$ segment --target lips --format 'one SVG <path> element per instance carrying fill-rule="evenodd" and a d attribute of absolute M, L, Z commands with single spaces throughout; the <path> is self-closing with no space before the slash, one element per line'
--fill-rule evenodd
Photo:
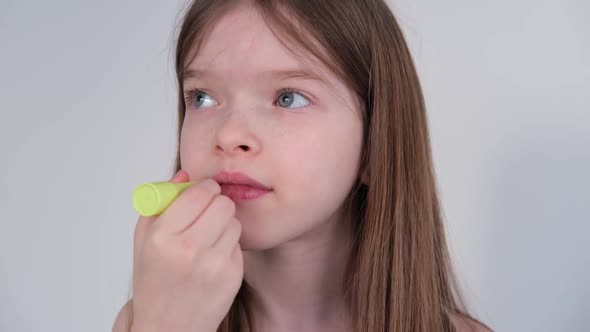
<path fill-rule="evenodd" d="M 213 179 L 219 183 L 221 187 L 221 194 L 227 196 L 234 201 L 251 200 L 258 198 L 272 191 L 272 189 L 242 173 L 238 172 L 227 172 L 223 171 L 214 176 Z"/>
<path fill-rule="evenodd" d="M 272 190 L 268 187 L 255 180 L 244 174 L 239 172 L 228 172 L 222 171 L 212 178 L 220 184 L 228 184 L 248 186 L 253 188 L 265 190 Z"/>

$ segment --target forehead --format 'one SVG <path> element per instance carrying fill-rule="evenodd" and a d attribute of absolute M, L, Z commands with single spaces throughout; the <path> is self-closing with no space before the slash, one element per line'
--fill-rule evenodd
<path fill-rule="evenodd" d="M 306 50 L 293 43 L 286 37 L 277 37 L 257 10 L 251 5 L 242 3 L 226 12 L 213 23 L 211 31 L 205 36 L 195 57 L 191 59 L 183 75 L 184 82 L 205 77 L 223 81 L 227 83 L 249 85 L 255 82 L 272 84 L 276 80 L 292 78 L 310 79 L 321 84 L 319 88 L 324 89 L 348 108 L 359 108 L 359 101 L 354 93 L 339 76 L 327 69 L 323 63 Z M 317 43 L 309 37 L 309 43 Z M 320 46 L 319 52 L 325 52 Z M 287 42 L 289 47 L 282 43 Z"/>
<path fill-rule="evenodd" d="M 202 42 L 197 54 L 189 63 L 188 69 L 205 69 L 225 75 L 246 75 L 277 70 L 306 70 L 311 71 L 330 80 L 334 80 L 333 76 L 328 73 L 316 59 L 309 61 L 297 56 L 278 39 L 256 9 L 251 5 L 242 3 L 219 17 L 214 23 L 211 31 Z"/>

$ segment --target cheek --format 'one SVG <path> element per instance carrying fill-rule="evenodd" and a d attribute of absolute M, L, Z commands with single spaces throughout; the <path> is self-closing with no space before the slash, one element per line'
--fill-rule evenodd
<path fill-rule="evenodd" d="M 183 125 L 180 137 L 179 148 L 180 159 L 183 166 L 191 163 L 190 159 L 193 155 L 188 151 L 194 151 L 195 145 L 195 140 L 191 139 L 189 134 L 189 130 L 187 130 L 185 123 Z"/>
<path fill-rule="evenodd" d="M 325 147 L 317 142 L 322 142 L 323 136 L 313 133 L 302 135 L 298 132 L 297 137 L 289 137 L 285 139 L 280 143 L 284 148 L 278 150 L 281 166 L 281 178 L 286 179 L 294 186 L 306 188 L 317 183 L 322 174 L 322 170 L 326 165 Z"/>
<path fill-rule="evenodd" d="M 284 179 L 288 179 L 289 185 L 298 194 L 304 193 L 307 197 L 313 197 L 313 199 L 322 200 L 328 197 L 345 197 L 355 180 L 358 170 L 361 149 L 362 129 L 354 124 L 348 126 L 334 127 L 325 126 L 303 135 L 299 134 L 297 138 L 284 143 L 289 148 L 283 150 L 283 161 L 281 167 L 286 173 L 282 175 Z"/>
<path fill-rule="evenodd" d="M 210 145 L 208 144 L 211 130 L 206 127 L 196 125 L 190 121 L 186 120 L 184 121 L 181 131 L 179 146 L 179 150 L 181 165 L 185 167 L 192 165 L 199 165 L 203 164 L 203 159 L 206 155 L 206 150 Z"/>

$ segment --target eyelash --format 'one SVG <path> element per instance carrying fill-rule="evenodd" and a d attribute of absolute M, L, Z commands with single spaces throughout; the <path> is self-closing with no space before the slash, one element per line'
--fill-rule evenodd
<path fill-rule="evenodd" d="M 205 92 L 204 90 L 193 88 L 195 89 L 190 89 L 184 92 L 184 97 L 185 105 L 193 103 L 192 102 L 192 98 L 195 93 L 201 92 Z"/>
<path fill-rule="evenodd" d="M 275 102 L 272 104 L 275 105 L 276 101 L 281 94 L 286 93 L 295 93 L 299 94 L 308 100 L 311 105 L 313 103 L 311 98 L 310 98 L 305 94 L 298 90 L 291 88 L 286 87 L 288 88 L 283 88 L 278 91 L 275 97 Z M 185 105 L 187 104 L 191 104 L 192 102 L 192 98 L 194 94 L 202 92 L 206 93 L 210 95 L 206 90 L 201 89 L 197 88 L 193 88 L 186 91 L 184 94 Z"/>

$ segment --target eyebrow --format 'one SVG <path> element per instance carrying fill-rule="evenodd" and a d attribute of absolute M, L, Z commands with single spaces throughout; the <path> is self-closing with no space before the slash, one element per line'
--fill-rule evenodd
<path fill-rule="evenodd" d="M 290 69 L 288 70 L 269 70 L 261 72 L 259 75 L 265 78 L 273 78 L 279 80 L 295 79 L 310 80 L 316 81 L 325 85 L 330 86 L 332 85 L 327 81 L 318 75 L 308 70 L 302 69 Z M 200 69 L 188 69 L 183 72 L 183 83 L 189 80 L 212 75 L 209 71 Z"/>

